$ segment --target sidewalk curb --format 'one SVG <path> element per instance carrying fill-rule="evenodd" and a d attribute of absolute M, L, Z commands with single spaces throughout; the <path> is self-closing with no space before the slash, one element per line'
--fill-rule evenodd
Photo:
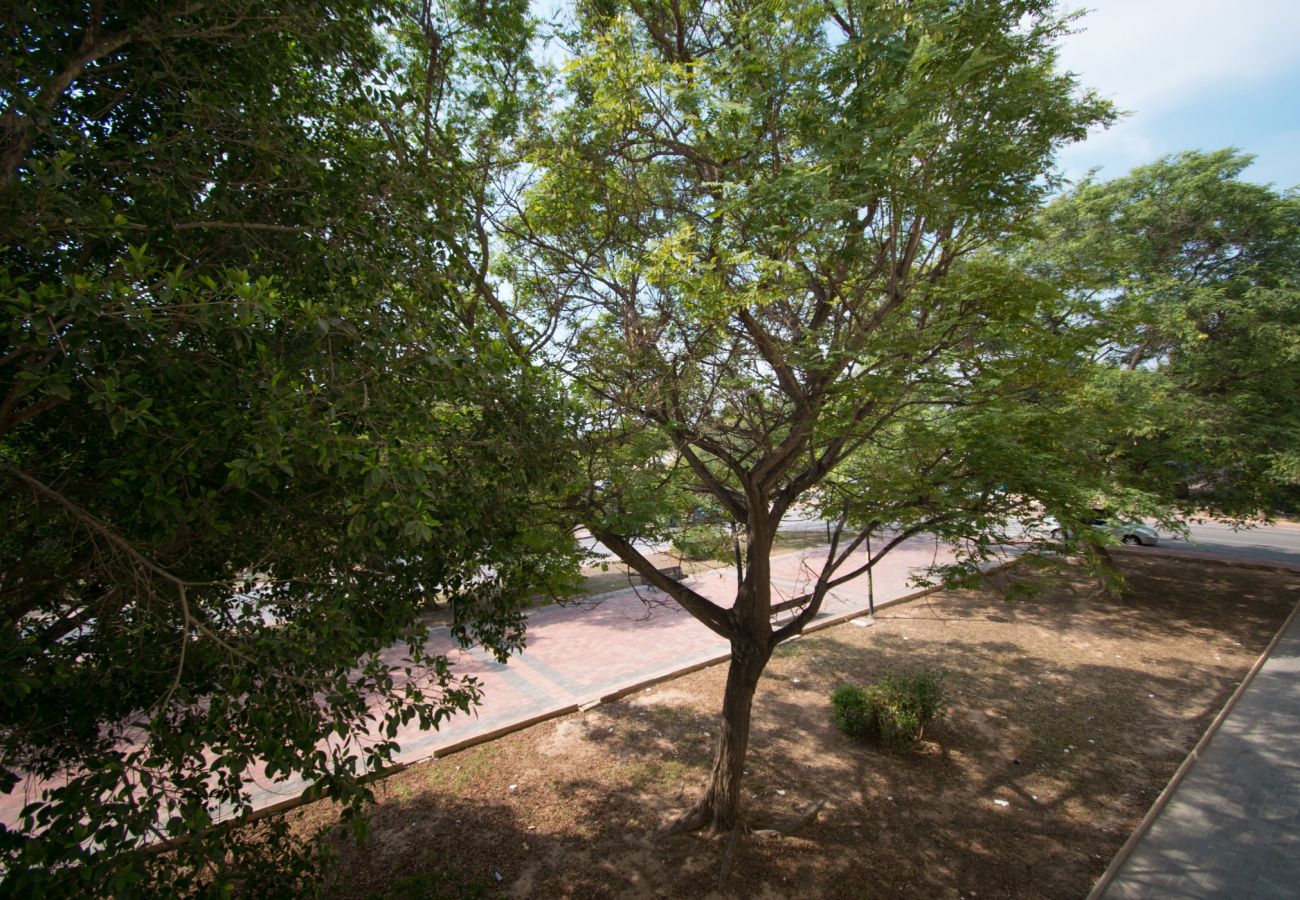
<path fill-rule="evenodd" d="M 403 762 L 402 766 L 409 766 L 450 755 L 530 727 L 553 718 L 557 718 L 578 711 L 582 704 L 571 703 L 563 706 L 540 712 L 523 719 L 503 725 L 480 734 L 474 735 L 433 750 L 428 755 Z"/>
<path fill-rule="evenodd" d="M 1188 755 L 1183 761 L 1133 832 L 1119 850 L 1087 896 L 1085 900 L 1101 900 L 1142 839 L 1151 829 L 1172 798 L 1178 788 L 1281 641 L 1300 613 L 1300 602 L 1294 608 Z M 1296 569 L 1287 568 L 1282 571 L 1295 573 Z"/>

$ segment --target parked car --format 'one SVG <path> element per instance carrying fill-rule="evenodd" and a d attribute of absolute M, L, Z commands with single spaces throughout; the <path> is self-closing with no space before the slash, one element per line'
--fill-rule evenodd
<path fill-rule="evenodd" d="M 1152 546 L 1158 544 L 1158 535 L 1155 530 L 1141 523 L 1124 522 L 1110 517 L 1093 518 L 1088 524 L 1094 529 L 1110 533 L 1121 540 L 1122 544 Z M 1053 540 L 1062 541 L 1070 536 L 1069 531 L 1061 527 L 1052 529 L 1051 536 Z"/>

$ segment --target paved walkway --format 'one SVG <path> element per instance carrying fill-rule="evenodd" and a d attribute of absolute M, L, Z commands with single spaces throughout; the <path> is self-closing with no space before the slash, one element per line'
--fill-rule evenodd
<path fill-rule="evenodd" d="M 476 709 L 443 723 L 437 731 L 422 731 L 415 721 L 394 735 L 401 748 L 393 762 L 409 764 L 516 729 L 526 723 L 558 715 L 692 668 L 724 660 L 729 654 L 728 644 L 655 589 L 631 588 L 592 598 L 541 608 L 528 614 L 526 649 L 503 665 L 479 648 L 461 649 L 443 626 L 431 633 L 427 649 L 448 655 L 456 675 L 476 677 L 482 686 L 482 702 Z M 873 581 L 877 606 L 917 591 L 911 576 L 931 566 L 952 561 L 951 548 L 938 545 L 932 537 L 916 537 L 901 543 L 880 561 Z M 810 591 L 826 551 L 825 546 L 773 558 L 773 599 L 776 603 Z M 868 579 L 861 577 L 830 592 L 817 619 L 824 622 L 868 608 Z M 277 781 L 253 775 L 251 791 L 254 809 L 293 800 L 308 786 L 297 777 Z M 735 572 L 730 566 L 688 577 L 687 584 L 726 608 L 734 602 Z M 0 799 L 0 823 L 14 824 L 27 800 L 49 784 L 31 782 Z M 405 658 L 399 645 L 384 654 L 391 666 L 401 667 Z M 851 571 L 867 561 L 864 550 L 852 556 L 841 571 Z"/>
<path fill-rule="evenodd" d="M 1300 614 L 1293 614 L 1283 635 L 1172 792 L 1167 802 L 1116 869 L 1108 883 L 1104 877 L 1091 897 L 1115 900 L 1134 898 L 1294 898 L 1300 895 Z"/>
<path fill-rule="evenodd" d="M 657 590 L 631 588 L 602 596 L 596 604 L 586 601 L 544 607 L 529 614 L 525 650 L 501 664 L 479 649 L 461 650 L 442 627 L 429 639 L 429 650 L 447 653 L 457 674 L 477 677 L 482 684 L 483 700 L 477 709 L 446 722 L 436 731 L 421 731 L 416 722 L 399 731 L 395 738 L 402 748 L 394 762 L 415 762 L 509 730 L 529 722 L 561 714 L 684 670 L 722 660 L 729 656 L 729 645 Z M 916 537 L 899 544 L 878 564 L 873 583 L 877 606 L 917 591 L 912 575 L 932 565 L 952 562 L 951 548 L 939 546 L 932 537 Z M 772 560 L 775 604 L 810 590 L 827 548 L 785 554 Z M 817 619 L 826 620 L 867 609 L 868 585 L 865 575 L 830 592 Z M 687 582 L 696 591 L 728 608 L 734 599 L 735 571 L 730 566 L 688 577 Z M 306 787 L 303 781 L 293 779 L 272 784 L 260 783 L 254 793 L 254 805 L 259 808 L 294 798 Z M 866 562 L 865 552 L 859 552 L 846 563 L 845 573 Z M 400 651 L 394 648 L 390 662 L 400 666 Z"/>

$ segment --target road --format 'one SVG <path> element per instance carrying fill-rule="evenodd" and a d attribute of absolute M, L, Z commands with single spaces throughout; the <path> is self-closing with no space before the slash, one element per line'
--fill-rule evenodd
<path fill-rule="evenodd" d="M 1188 539 L 1177 538 L 1167 531 L 1160 532 L 1160 544 L 1169 548 L 1213 553 L 1231 557 L 1261 559 L 1300 565 L 1300 524 L 1281 523 L 1238 529 L 1219 521 L 1208 521 L 1190 525 Z M 827 526 L 820 520 L 793 513 L 783 520 L 781 527 L 786 531 L 822 531 Z M 577 533 L 581 544 L 601 557 L 612 559 L 617 557 L 582 529 Z M 638 542 L 639 548 L 648 553 L 670 550 L 669 543 Z"/>
<path fill-rule="evenodd" d="M 1161 546 L 1177 549 L 1203 551 L 1241 559 L 1260 559 L 1300 565 L 1300 525 L 1284 523 L 1237 530 L 1221 522 L 1207 522 L 1190 526 L 1190 540 L 1178 539 L 1161 532 Z"/>

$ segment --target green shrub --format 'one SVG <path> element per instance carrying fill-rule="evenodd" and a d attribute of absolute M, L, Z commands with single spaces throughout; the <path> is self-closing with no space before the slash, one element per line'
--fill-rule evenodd
<path fill-rule="evenodd" d="M 733 540 L 729 530 L 715 525 L 702 524 L 688 527 L 673 536 L 671 544 L 678 555 L 689 560 L 729 560 L 733 553 Z"/>
<path fill-rule="evenodd" d="M 946 708 L 941 675 L 929 672 L 919 672 L 889 676 L 868 686 L 841 685 L 831 695 L 834 721 L 845 733 L 859 740 L 877 742 L 892 749 L 904 749 L 921 738 L 926 726 L 941 719 Z"/>
<path fill-rule="evenodd" d="M 860 686 L 844 684 L 834 690 L 831 697 L 834 721 L 839 728 L 851 737 L 864 741 L 873 729 L 873 716 L 867 698 L 866 690 Z"/>

